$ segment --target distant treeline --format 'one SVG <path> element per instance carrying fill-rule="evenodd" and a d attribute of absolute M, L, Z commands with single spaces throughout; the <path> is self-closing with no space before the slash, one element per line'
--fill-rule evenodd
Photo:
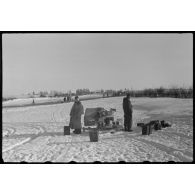
<path fill-rule="evenodd" d="M 103 97 L 110 97 L 123 96 L 127 93 L 129 92 L 132 97 L 164 97 L 183 98 L 193 98 L 193 90 L 192 86 L 191 88 L 173 87 L 168 89 L 161 87 L 160 88 L 150 89 L 152 88 L 141 90 L 131 90 L 127 89 L 123 90 L 113 90 L 111 89 L 107 90 L 103 90 L 103 89 L 95 91 L 91 91 L 88 89 L 77 89 L 76 91 L 76 95 L 82 95 L 98 93 L 103 94 Z"/>
<path fill-rule="evenodd" d="M 126 92 L 118 91 L 114 92 L 113 95 L 114 96 L 119 96 L 124 95 L 128 92 L 130 93 L 131 97 L 165 97 L 182 98 L 193 98 L 193 88 L 187 88 L 189 89 L 183 88 L 174 88 L 166 89 L 161 87 L 161 88 L 152 89 L 136 90 L 127 90 Z"/>
<path fill-rule="evenodd" d="M 176 87 L 167 89 L 162 87 L 159 87 L 161 88 L 138 90 L 131 90 L 127 89 L 123 90 L 113 90 L 111 89 L 107 90 L 103 90 L 91 91 L 88 89 L 77 89 L 75 94 L 70 91 L 66 93 L 61 92 L 57 91 L 52 91 L 49 93 L 46 91 L 41 91 L 38 93 L 27 94 L 29 95 L 27 96 L 31 98 L 38 97 L 65 97 L 79 95 L 79 96 L 84 95 L 95 94 L 97 93 L 102 94 L 102 97 L 112 97 L 123 96 L 127 94 L 128 93 L 130 93 L 131 97 L 164 97 L 183 98 L 193 98 L 193 88 L 178 88 Z M 3 97 L 3 101 L 6 101 L 16 99 L 15 97 Z"/>
<path fill-rule="evenodd" d="M 13 100 L 17 98 L 13 97 L 6 97 L 8 98 L 3 97 L 3 99 L 2 97 L 3 101 Z"/>

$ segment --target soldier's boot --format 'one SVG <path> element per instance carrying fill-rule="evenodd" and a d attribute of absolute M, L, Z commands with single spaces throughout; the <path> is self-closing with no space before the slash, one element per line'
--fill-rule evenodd
<path fill-rule="evenodd" d="M 128 132 L 132 132 L 133 131 L 132 128 L 132 123 L 130 122 L 127 126 L 127 130 Z"/>

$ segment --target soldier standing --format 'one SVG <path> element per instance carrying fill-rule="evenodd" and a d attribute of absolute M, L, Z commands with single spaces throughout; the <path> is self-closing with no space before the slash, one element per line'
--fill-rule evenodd
<path fill-rule="evenodd" d="M 124 117 L 124 130 L 130 132 L 132 131 L 132 115 L 133 111 L 132 106 L 130 99 L 130 93 L 127 93 L 126 97 L 123 99 L 123 103 Z"/>
<path fill-rule="evenodd" d="M 81 121 L 81 115 L 84 114 L 84 109 L 82 104 L 79 100 L 79 98 L 77 95 L 75 98 L 75 101 L 71 109 L 70 116 L 70 128 L 72 129 L 76 129 L 72 132 L 76 134 L 81 134 L 81 130 L 82 126 Z"/>

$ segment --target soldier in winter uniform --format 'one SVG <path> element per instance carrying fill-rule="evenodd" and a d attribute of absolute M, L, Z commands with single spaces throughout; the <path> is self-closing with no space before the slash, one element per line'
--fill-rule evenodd
<path fill-rule="evenodd" d="M 132 106 L 130 99 L 130 95 L 128 92 L 126 96 L 123 100 L 123 104 L 124 116 L 124 130 L 126 131 L 130 131 L 128 132 L 132 131 L 132 115 L 133 111 Z"/>
<path fill-rule="evenodd" d="M 79 98 L 77 95 L 75 98 L 75 101 L 71 109 L 70 116 L 70 128 L 72 129 L 76 129 L 73 132 L 76 134 L 80 134 L 81 132 L 82 125 L 81 124 L 81 115 L 84 114 L 84 110 L 83 106 L 79 100 Z"/>

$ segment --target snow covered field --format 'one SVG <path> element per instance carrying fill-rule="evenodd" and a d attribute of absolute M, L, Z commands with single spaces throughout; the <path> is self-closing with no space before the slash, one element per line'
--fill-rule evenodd
<path fill-rule="evenodd" d="M 64 101 L 64 98 L 62 97 L 35 97 L 35 98 L 19 98 L 11 100 L 5 101 L 3 103 L 3 107 L 10 107 L 14 106 L 14 107 L 18 106 L 18 107 L 20 106 L 31 105 L 33 101 L 33 99 L 34 99 L 35 104 L 47 104 L 56 103 L 60 103 Z M 93 99 L 102 97 L 102 94 L 88 94 L 90 95 L 85 95 L 79 96 L 81 100 L 84 99 Z M 74 99 L 74 96 L 71 98 Z"/>
<path fill-rule="evenodd" d="M 18 162 L 22 161 L 33 162 L 43 162 L 47 161 L 58 162 L 67 162 L 71 161 L 84 162 L 91 162 L 95 161 L 108 162 L 116 162 L 120 161 L 135 162 L 151 161 L 152 162 L 165 162 L 170 161 L 185 162 L 189 162 L 193 160 L 193 99 L 157 98 L 132 98 L 132 103 L 134 108 L 133 117 L 133 127 L 134 131 L 130 133 L 119 131 L 112 134 L 110 131 L 100 133 L 99 142 L 95 143 L 90 142 L 88 132 L 84 132 L 80 135 L 71 134 L 70 136 L 63 136 L 63 126 L 69 124 L 69 113 L 73 103 L 69 103 L 52 105 L 44 105 L 31 107 L 3 108 L 3 158 L 5 162 Z M 82 101 L 84 108 L 93 107 L 116 108 L 116 118 L 123 118 L 122 105 L 122 97 L 108 98 Z M 141 135 L 141 128 L 135 126 L 137 122 L 148 122 L 156 119 L 170 121 L 173 127 L 166 128 L 160 131 L 155 131 L 151 136 L 145 136 Z"/>

